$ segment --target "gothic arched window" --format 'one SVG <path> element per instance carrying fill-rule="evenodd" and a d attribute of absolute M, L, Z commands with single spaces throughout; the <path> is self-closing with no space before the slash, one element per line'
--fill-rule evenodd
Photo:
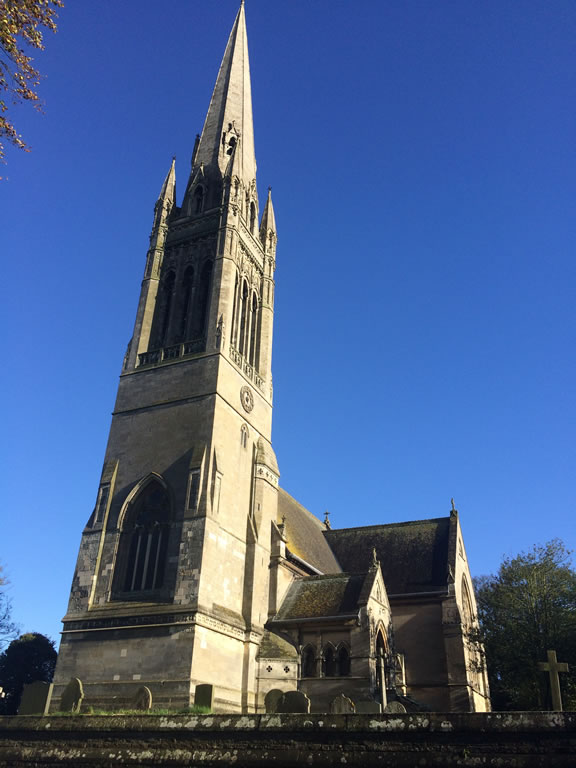
<path fill-rule="evenodd" d="M 348 649 L 343 643 L 338 647 L 337 656 L 337 660 L 338 676 L 348 676 L 350 673 L 350 654 Z"/>
<path fill-rule="evenodd" d="M 322 661 L 322 669 L 324 677 L 332 677 L 337 676 L 338 673 L 336 655 L 334 647 L 329 642 L 324 649 Z"/>
<path fill-rule="evenodd" d="M 197 214 L 203 212 L 205 194 L 203 186 L 198 186 L 194 192 L 194 212 Z"/>
<path fill-rule="evenodd" d="M 185 270 L 181 286 L 181 311 L 179 333 L 179 340 L 183 341 L 187 340 L 187 333 L 190 315 L 192 300 L 192 295 L 194 272 L 193 268 L 190 266 Z"/>
<path fill-rule="evenodd" d="M 194 338 L 202 338 L 205 334 L 207 327 L 208 315 L 210 300 L 211 279 L 212 271 L 212 262 L 206 261 L 202 269 L 197 294 L 194 316 Z"/>
<path fill-rule="evenodd" d="M 381 692 L 385 688 L 386 682 L 385 666 L 386 648 L 383 636 L 381 632 L 379 632 L 377 638 L 375 647 L 376 665 L 376 689 Z"/>
<path fill-rule="evenodd" d="M 166 276 L 163 282 L 162 289 L 161 322 L 158 346 L 165 346 L 167 343 L 167 337 L 169 329 L 175 281 L 175 273 L 171 270 Z"/>
<path fill-rule="evenodd" d="M 248 320 L 249 308 L 248 310 L 249 300 L 248 287 L 245 281 L 243 279 L 240 300 L 241 301 L 240 308 L 240 319 L 238 351 L 242 354 L 245 354 L 246 350 L 246 337 Z"/>
<path fill-rule="evenodd" d="M 257 352 L 257 343 L 258 337 L 257 333 L 258 329 L 258 300 L 255 292 L 252 296 L 251 310 L 250 337 L 249 360 L 251 365 L 256 365 L 258 359 Z"/>
<path fill-rule="evenodd" d="M 164 582 L 168 539 L 170 524 L 170 504 L 167 492 L 163 485 L 157 480 L 151 480 L 138 494 L 130 504 L 123 521 L 117 560 L 117 588 L 123 592 L 152 592 L 161 588 Z"/>
<path fill-rule="evenodd" d="M 231 341 L 233 345 L 237 347 L 238 319 L 237 315 L 238 311 L 238 304 L 239 278 L 237 273 L 235 279 L 234 297 L 233 304 L 232 327 Z"/>
<path fill-rule="evenodd" d="M 301 657 L 301 675 L 303 678 L 316 677 L 316 662 L 314 649 L 308 645 L 303 649 Z"/>

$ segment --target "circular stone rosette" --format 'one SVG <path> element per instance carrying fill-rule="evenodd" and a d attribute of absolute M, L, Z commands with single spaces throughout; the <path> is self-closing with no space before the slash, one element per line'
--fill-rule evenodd
<path fill-rule="evenodd" d="M 254 400 L 253 395 L 251 389 L 247 386 L 243 386 L 240 391 L 240 399 L 243 407 L 246 412 L 252 411 L 254 404 Z"/>

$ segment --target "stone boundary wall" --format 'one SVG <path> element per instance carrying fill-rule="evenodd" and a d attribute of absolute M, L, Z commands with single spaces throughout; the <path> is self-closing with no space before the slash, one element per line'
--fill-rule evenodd
<path fill-rule="evenodd" d="M 509 713 L 455 714 L 431 713 L 392 715 L 196 715 L 0 717 L 0 768 L 59 766 L 110 768 L 114 766 L 234 766 L 238 768 L 301 768 L 305 766 L 352 766 L 356 768 L 444 768 L 454 766 L 461 768 L 557 768 L 574 768 L 576 764 L 576 713 L 550 713 L 519 712 Z"/>

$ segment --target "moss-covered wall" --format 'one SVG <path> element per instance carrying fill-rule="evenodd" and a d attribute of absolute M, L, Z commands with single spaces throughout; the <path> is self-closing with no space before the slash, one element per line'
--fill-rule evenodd
<path fill-rule="evenodd" d="M 14 768 L 48 766 L 90 766 L 100 768 L 122 765 L 139 766 L 234 766 L 238 768 L 294 768 L 304 766 L 354 766 L 360 768 L 431 768 L 495 766 L 499 768 L 572 768 L 576 763 L 576 713 L 509 713 L 455 714 L 427 713 L 406 715 L 228 715 L 29 717 L 0 718 L 0 768 Z"/>

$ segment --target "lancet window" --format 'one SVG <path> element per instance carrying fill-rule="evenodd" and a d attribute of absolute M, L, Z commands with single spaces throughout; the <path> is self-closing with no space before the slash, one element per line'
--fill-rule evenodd
<path fill-rule="evenodd" d="M 204 336 L 207 328 L 208 316 L 209 309 L 212 271 L 212 262 L 206 261 L 201 272 L 200 279 L 196 294 L 196 300 L 193 315 L 193 338 L 200 338 Z"/>
<path fill-rule="evenodd" d="M 376 687 L 377 691 L 381 691 L 386 687 L 385 670 L 386 646 L 382 633 L 380 631 L 377 636 L 375 647 L 376 665 Z"/>
<path fill-rule="evenodd" d="M 185 270 L 181 286 L 181 310 L 179 328 L 179 341 L 184 341 L 188 339 L 189 335 L 188 329 L 190 321 L 190 317 L 192 306 L 192 297 L 194 278 L 194 269 L 190 266 Z"/>
<path fill-rule="evenodd" d="M 151 480 L 140 492 L 130 504 L 123 521 L 116 567 L 116 581 L 119 591 L 126 593 L 152 592 L 161 588 L 164 582 L 167 549 L 171 518 L 169 497 L 165 488 L 158 480 Z"/>
<path fill-rule="evenodd" d="M 258 294 L 250 288 L 246 278 L 237 276 L 235 284 L 233 310 L 232 343 L 241 355 L 254 367 L 258 368 L 260 349 L 260 304 Z"/>
<path fill-rule="evenodd" d="M 350 654 L 348 649 L 343 643 L 338 647 L 337 656 L 337 660 L 338 676 L 348 676 L 350 673 Z"/>
<path fill-rule="evenodd" d="M 301 675 L 303 678 L 316 677 L 316 662 L 314 648 L 309 645 L 302 650 L 301 659 Z"/>
<path fill-rule="evenodd" d="M 322 675 L 326 677 L 349 676 L 350 672 L 350 654 L 348 646 L 344 643 L 340 643 L 337 648 L 331 643 L 327 643 L 323 650 L 322 661 Z"/>
<path fill-rule="evenodd" d="M 175 273 L 171 271 L 166 275 L 161 288 L 162 293 L 161 297 L 159 338 L 157 346 L 164 346 L 167 342 L 167 338 L 169 330 L 175 282 Z"/>
<path fill-rule="evenodd" d="M 324 677 L 332 677 L 337 676 L 338 672 L 336 649 L 330 642 L 324 648 L 322 659 L 322 672 Z"/>
<path fill-rule="evenodd" d="M 194 197 L 194 212 L 197 214 L 202 213 L 204 206 L 204 199 L 205 195 L 203 186 L 198 186 L 194 192 L 193 199 Z"/>

